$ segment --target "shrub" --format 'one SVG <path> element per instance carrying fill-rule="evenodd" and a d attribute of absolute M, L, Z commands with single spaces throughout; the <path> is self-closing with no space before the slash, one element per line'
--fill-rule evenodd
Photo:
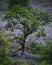
<path fill-rule="evenodd" d="M 3 32 L 0 31 L 0 65 L 11 65 L 11 63 L 12 59 L 9 57 L 7 55 L 8 48 L 10 43 L 4 36 Z"/>

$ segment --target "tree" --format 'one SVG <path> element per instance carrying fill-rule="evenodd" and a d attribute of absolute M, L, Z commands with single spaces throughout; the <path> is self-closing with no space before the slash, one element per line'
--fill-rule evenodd
<path fill-rule="evenodd" d="M 39 26 L 43 25 L 42 24 L 42 21 L 40 17 L 42 16 L 40 14 L 45 12 L 41 12 L 41 10 L 40 10 L 36 8 L 36 9 L 29 7 L 25 7 L 18 5 L 15 6 L 10 10 L 11 11 L 5 12 L 6 17 L 5 15 L 5 19 L 9 22 L 8 23 L 7 27 L 10 27 L 11 30 L 13 31 L 13 30 L 17 24 L 21 24 L 23 27 L 23 31 L 22 29 L 23 33 L 23 36 L 14 38 L 17 39 L 17 43 L 18 42 L 21 44 L 22 48 L 21 48 L 24 53 L 25 45 L 25 43 L 27 36 L 31 34 L 39 28 Z M 17 21 L 17 22 L 13 20 L 16 19 Z M 18 29 L 20 29 L 19 27 Z M 19 39 L 19 40 L 18 41 L 18 39 Z M 23 53 L 22 54 L 23 56 Z"/>

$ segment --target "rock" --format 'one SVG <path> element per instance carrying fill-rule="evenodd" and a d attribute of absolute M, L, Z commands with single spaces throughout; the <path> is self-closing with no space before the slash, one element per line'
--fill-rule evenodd
<path fill-rule="evenodd" d="M 48 24 L 47 26 L 44 26 L 46 33 L 46 39 L 48 40 L 52 40 L 52 26 L 51 28 Z"/>
<path fill-rule="evenodd" d="M 0 21 L 0 28 L 2 28 L 3 29 L 7 23 L 6 22 Z"/>
<path fill-rule="evenodd" d="M 17 36 L 19 36 L 23 34 L 23 33 L 20 29 L 16 29 L 11 33 L 14 34 Z"/>

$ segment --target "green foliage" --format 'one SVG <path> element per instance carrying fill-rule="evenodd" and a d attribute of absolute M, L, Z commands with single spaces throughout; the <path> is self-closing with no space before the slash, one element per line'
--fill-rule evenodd
<path fill-rule="evenodd" d="M 41 65 L 52 65 L 52 64 L 45 63 L 47 62 L 45 61 L 44 61 L 39 64 Z"/>
<path fill-rule="evenodd" d="M 41 65 L 51 65 L 52 63 L 52 49 L 51 51 L 52 47 L 52 41 L 47 41 L 45 46 L 42 44 L 33 43 L 30 45 L 33 50 L 32 49 L 32 53 L 40 55 L 40 58 L 38 59 L 41 59 Z M 34 50 L 34 48 L 35 48 L 35 49 Z M 44 61 L 45 61 L 45 62 L 44 63 Z"/>
<path fill-rule="evenodd" d="M 52 49 L 51 51 L 52 47 L 52 41 L 47 41 L 47 45 L 45 50 L 44 51 L 42 59 L 45 60 L 46 60 L 47 63 L 52 63 Z"/>
<path fill-rule="evenodd" d="M 18 5 L 24 6 L 28 6 L 28 4 L 30 0 L 10 0 L 9 3 L 9 8 L 11 9 L 13 6 Z"/>
<path fill-rule="evenodd" d="M 46 22 L 43 23 L 47 22 L 46 23 L 50 22 L 49 15 L 50 17 L 50 14 L 46 12 L 44 12 L 42 13 L 41 11 L 40 16 L 41 20 Z"/>
<path fill-rule="evenodd" d="M 44 28 L 40 27 L 37 31 L 37 32 L 36 36 L 39 37 L 41 37 L 46 36 L 46 32 L 45 32 Z"/>
<path fill-rule="evenodd" d="M 12 65 L 10 64 L 12 60 L 12 59 L 7 57 L 7 53 L 10 42 L 5 38 L 3 32 L 0 31 L 0 65 Z"/>
<path fill-rule="evenodd" d="M 28 64 L 24 62 L 23 61 L 21 65 L 28 65 Z"/>
<path fill-rule="evenodd" d="M 4 37 L 2 32 L 0 30 L 0 38 L 1 36 L 0 41 L 0 45 L 5 47 L 9 45 L 10 44 L 8 40 Z"/>
<path fill-rule="evenodd" d="M 16 18 L 17 19 L 17 21 L 21 21 L 21 24 L 25 26 L 26 24 L 30 24 L 28 26 L 25 27 L 29 27 L 30 26 L 30 27 L 33 27 L 36 30 L 41 25 L 41 22 L 39 17 L 40 17 L 40 13 L 41 13 L 39 10 L 31 8 L 29 10 L 27 7 L 22 7 L 22 6 L 17 5 L 13 7 L 13 9 L 11 11 L 8 12 L 5 12 L 6 15 L 5 17 L 8 20 L 9 24 L 11 24 L 12 25 L 13 24 L 14 25 L 13 22 L 15 22 L 15 21 L 13 21 L 13 18 Z M 11 20 L 12 22 L 9 22 Z M 23 22 L 23 23 L 22 22 Z M 12 23 L 12 24 L 11 23 Z"/>
<path fill-rule="evenodd" d="M 32 48 L 31 52 L 34 54 L 36 54 L 40 55 L 44 52 L 43 51 L 41 51 L 45 49 L 45 45 L 44 47 L 42 43 L 38 44 L 38 42 L 34 42 L 30 44 L 31 49 Z"/>
<path fill-rule="evenodd" d="M 18 7 L 16 4 L 16 7 L 15 5 L 11 11 L 4 13 L 6 14 L 5 19 L 9 20 L 8 21 L 8 23 L 12 24 L 11 23 L 13 24 L 12 28 L 14 26 L 13 22 L 16 22 L 12 20 L 14 19 L 12 18 L 16 18 L 17 20 L 18 21 L 20 21 L 18 22 L 24 26 L 24 33 L 27 33 L 27 35 L 30 33 L 32 33 L 32 31 L 36 31 L 36 30 L 41 24 L 39 20 L 39 16 L 38 9 L 36 12 L 35 9 L 31 8 L 33 9 L 29 9 L 26 7 L 22 7 L 18 5 Z M 34 10 L 35 12 L 36 13 L 33 12 Z M 38 14 L 36 14 L 37 11 Z M 35 15 L 34 16 L 34 14 L 35 14 Z M 11 21 L 11 22 L 10 23 L 10 21 Z"/>

